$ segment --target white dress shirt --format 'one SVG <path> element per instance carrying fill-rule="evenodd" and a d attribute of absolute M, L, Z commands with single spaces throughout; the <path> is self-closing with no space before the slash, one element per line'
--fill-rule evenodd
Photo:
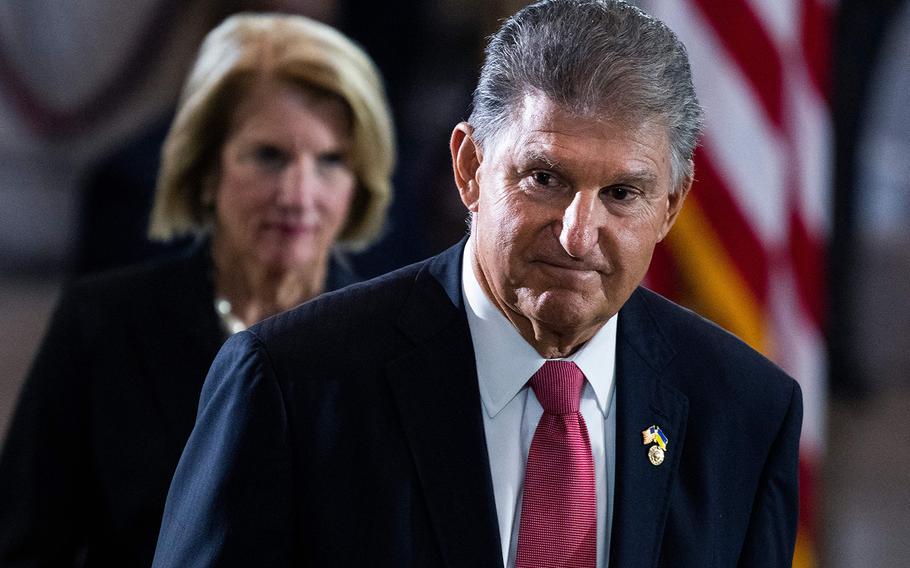
<path fill-rule="evenodd" d="M 466 244 L 462 268 L 463 297 L 475 353 L 482 408 L 504 564 L 508 568 L 514 568 L 520 522 L 522 492 L 526 462 L 531 442 L 543 410 L 527 383 L 545 361 L 486 296 L 473 271 L 473 238 Z M 614 384 L 617 317 L 613 316 L 585 345 L 565 360 L 575 362 L 587 379 L 579 407 L 588 429 L 596 475 L 597 519 L 597 567 L 607 568 L 613 501 L 615 472 L 615 417 Z"/>

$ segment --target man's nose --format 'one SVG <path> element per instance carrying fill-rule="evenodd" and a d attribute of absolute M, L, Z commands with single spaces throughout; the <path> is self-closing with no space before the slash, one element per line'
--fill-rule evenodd
<path fill-rule="evenodd" d="M 300 158 L 290 163 L 281 177 L 278 198 L 278 204 L 287 207 L 307 208 L 313 205 L 318 180 L 315 165 L 311 160 Z"/>
<path fill-rule="evenodd" d="M 597 245 L 599 228 L 603 221 L 604 215 L 597 192 L 578 191 L 574 196 L 572 201 L 563 213 L 562 225 L 559 236 L 560 243 L 566 252 L 573 258 L 583 258 Z"/>

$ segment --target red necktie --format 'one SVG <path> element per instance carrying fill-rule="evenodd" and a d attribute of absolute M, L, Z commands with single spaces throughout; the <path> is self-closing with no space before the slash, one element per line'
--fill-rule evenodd
<path fill-rule="evenodd" d="M 579 410 L 579 401 L 586 377 L 574 363 L 563 361 L 547 361 L 531 379 L 530 384 L 544 411 L 531 443 L 526 467 L 516 561 L 516 568 L 594 568 L 596 563 L 596 502 L 594 466 L 587 428 Z"/>

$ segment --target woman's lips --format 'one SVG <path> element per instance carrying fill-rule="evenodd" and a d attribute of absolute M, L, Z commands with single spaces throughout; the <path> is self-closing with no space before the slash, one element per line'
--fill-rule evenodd
<path fill-rule="evenodd" d="M 280 223 L 270 223 L 266 225 L 267 229 L 276 231 L 284 235 L 291 237 L 302 236 L 312 234 L 317 231 L 317 226 L 313 224 L 309 223 L 279 222 Z"/>

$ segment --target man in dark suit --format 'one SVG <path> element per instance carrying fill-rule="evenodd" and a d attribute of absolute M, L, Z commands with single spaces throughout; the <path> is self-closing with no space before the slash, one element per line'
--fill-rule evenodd
<path fill-rule="evenodd" d="M 701 121 L 684 47 L 666 26 L 619 0 L 546 0 L 518 11 L 490 41 L 470 120 L 455 127 L 451 141 L 456 186 L 471 216 L 471 237 L 436 257 L 305 304 L 235 336 L 222 349 L 207 377 L 194 430 L 172 483 L 155 559 L 155 566 L 616 566 L 785 566 L 790 564 L 795 538 L 801 397 L 797 383 L 732 335 L 639 286 L 656 245 L 670 230 L 692 182 L 692 155 Z"/>

